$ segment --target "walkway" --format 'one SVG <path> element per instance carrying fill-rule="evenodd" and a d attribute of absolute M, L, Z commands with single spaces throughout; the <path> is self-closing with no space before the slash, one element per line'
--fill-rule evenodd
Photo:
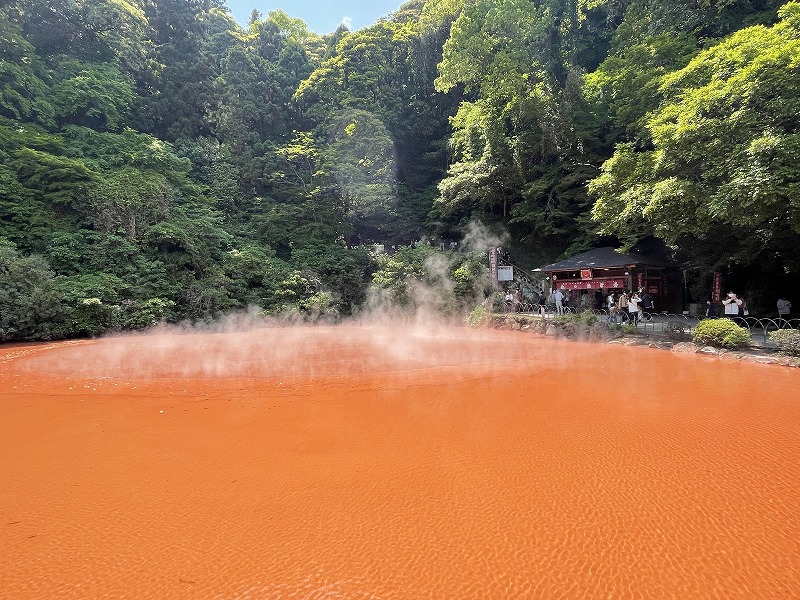
<path fill-rule="evenodd" d="M 672 335 L 679 336 L 682 331 L 689 339 L 694 326 L 707 317 L 668 313 L 645 313 L 637 326 L 637 330 L 645 334 Z M 776 349 L 777 345 L 769 339 L 769 332 L 785 328 L 800 329 L 800 318 L 788 319 L 760 318 L 750 316 L 736 318 L 737 324 L 748 329 L 750 333 L 753 347 Z M 540 305 L 526 306 L 524 311 L 515 313 L 542 318 Z M 594 314 L 602 321 L 608 321 L 608 311 L 594 309 L 589 312 Z M 553 309 L 545 307 L 544 318 L 551 319 L 557 316 Z M 566 314 L 575 314 L 582 311 L 571 308 L 565 308 Z M 629 323 L 620 321 L 618 314 L 617 325 L 629 325 Z"/>

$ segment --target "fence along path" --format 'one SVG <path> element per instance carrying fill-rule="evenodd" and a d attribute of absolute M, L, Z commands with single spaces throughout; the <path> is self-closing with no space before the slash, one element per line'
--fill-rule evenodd
<path fill-rule="evenodd" d="M 766 317 L 739 316 L 732 319 L 737 323 L 748 330 L 754 342 L 764 346 L 775 346 L 769 339 L 769 332 L 781 329 L 800 329 L 800 318 L 787 319 Z M 636 325 L 645 331 L 649 329 L 655 332 L 664 333 L 665 328 L 682 326 L 688 334 L 699 322 L 708 318 L 728 318 L 724 316 L 711 317 L 663 312 L 656 313 L 642 312 Z M 543 316 L 550 318 L 556 316 L 554 305 L 532 303 L 527 301 L 523 301 L 516 306 L 504 307 L 507 312 L 512 311 Z M 498 256 L 498 265 L 514 266 L 514 283 L 520 285 L 530 285 L 539 278 L 513 261 L 508 254 Z M 608 318 L 609 314 L 607 309 L 586 309 L 568 306 L 563 308 L 565 313 L 575 314 L 588 311 L 602 318 Z M 617 322 L 630 322 L 625 313 L 617 313 Z"/>
<path fill-rule="evenodd" d="M 710 318 L 715 319 L 728 317 L 710 317 L 662 312 L 657 313 L 641 312 L 636 326 L 646 332 L 648 329 L 654 332 L 663 333 L 670 328 L 681 327 L 688 334 L 700 321 Z M 732 318 L 737 324 L 747 329 L 755 343 L 765 346 L 775 346 L 769 339 L 769 332 L 781 329 L 800 329 L 800 318 L 794 318 L 788 319 L 764 317 L 745 316 Z M 539 315 L 549 319 L 557 316 L 554 306 L 523 302 L 519 308 L 521 313 Z M 610 315 L 606 309 L 593 309 L 585 310 L 578 307 L 564 307 L 564 313 L 575 314 L 582 312 L 589 312 L 607 320 Z M 630 324 L 630 320 L 626 313 L 616 313 L 616 320 L 618 324 Z"/>

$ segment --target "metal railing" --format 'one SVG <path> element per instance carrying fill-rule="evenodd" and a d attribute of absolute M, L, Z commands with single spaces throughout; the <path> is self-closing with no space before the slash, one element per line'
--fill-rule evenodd
<path fill-rule="evenodd" d="M 793 318 L 789 319 L 779 318 L 747 316 L 737 316 L 729 317 L 721 316 L 711 317 L 663 312 L 640 312 L 637 318 L 632 318 L 630 313 L 623 311 L 610 314 L 607 309 L 587 309 L 579 307 L 565 306 L 562 314 L 575 314 L 583 312 L 589 312 L 595 315 L 600 319 L 604 319 L 611 324 L 634 325 L 646 332 L 648 330 L 664 332 L 668 327 L 681 327 L 688 335 L 699 322 L 708 319 L 730 318 L 739 325 L 747 329 L 754 341 L 758 341 L 765 346 L 773 345 L 769 338 L 769 333 L 782 329 L 800 329 L 800 318 Z M 523 302 L 504 310 L 508 313 L 532 314 L 550 318 L 560 316 L 553 304 L 539 304 L 528 302 Z"/>

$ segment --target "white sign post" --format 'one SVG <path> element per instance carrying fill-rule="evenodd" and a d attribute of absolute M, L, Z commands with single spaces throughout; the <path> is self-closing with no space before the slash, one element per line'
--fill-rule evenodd
<path fill-rule="evenodd" d="M 497 266 L 497 281 L 514 281 L 513 266 Z"/>

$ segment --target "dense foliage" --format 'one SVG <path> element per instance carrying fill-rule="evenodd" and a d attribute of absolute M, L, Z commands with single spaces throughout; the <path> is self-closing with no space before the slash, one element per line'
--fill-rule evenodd
<path fill-rule="evenodd" d="M 511 236 L 506 246 L 521 263 L 532 265 L 599 244 L 664 241 L 695 274 L 701 293 L 707 272 L 722 270 L 756 305 L 778 291 L 799 290 L 800 194 L 800 2 L 719 0 L 693 4 L 670 0 L 411 0 L 369 28 L 320 35 L 281 11 L 253 15 L 246 28 L 232 20 L 224 0 L 17 0 L 0 6 L 0 340 L 57 338 L 145 327 L 161 320 L 209 319 L 232 310 L 253 309 L 300 318 L 337 318 L 360 312 L 379 298 L 402 307 L 430 306 L 449 314 L 467 310 L 486 290 L 484 255 L 438 250 L 440 242 L 460 241 L 475 221 Z M 374 243 L 399 250 L 376 256 L 369 250 Z"/>
<path fill-rule="evenodd" d="M 699 322 L 692 332 L 692 339 L 697 344 L 714 346 L 729 349 L 734 349 L 749 346 L 752 342 L 750 333 L 745 327 L 741 327 L 732 320 L 727 318 L 722 318 L 718 319 L 706 319 Z"/>

